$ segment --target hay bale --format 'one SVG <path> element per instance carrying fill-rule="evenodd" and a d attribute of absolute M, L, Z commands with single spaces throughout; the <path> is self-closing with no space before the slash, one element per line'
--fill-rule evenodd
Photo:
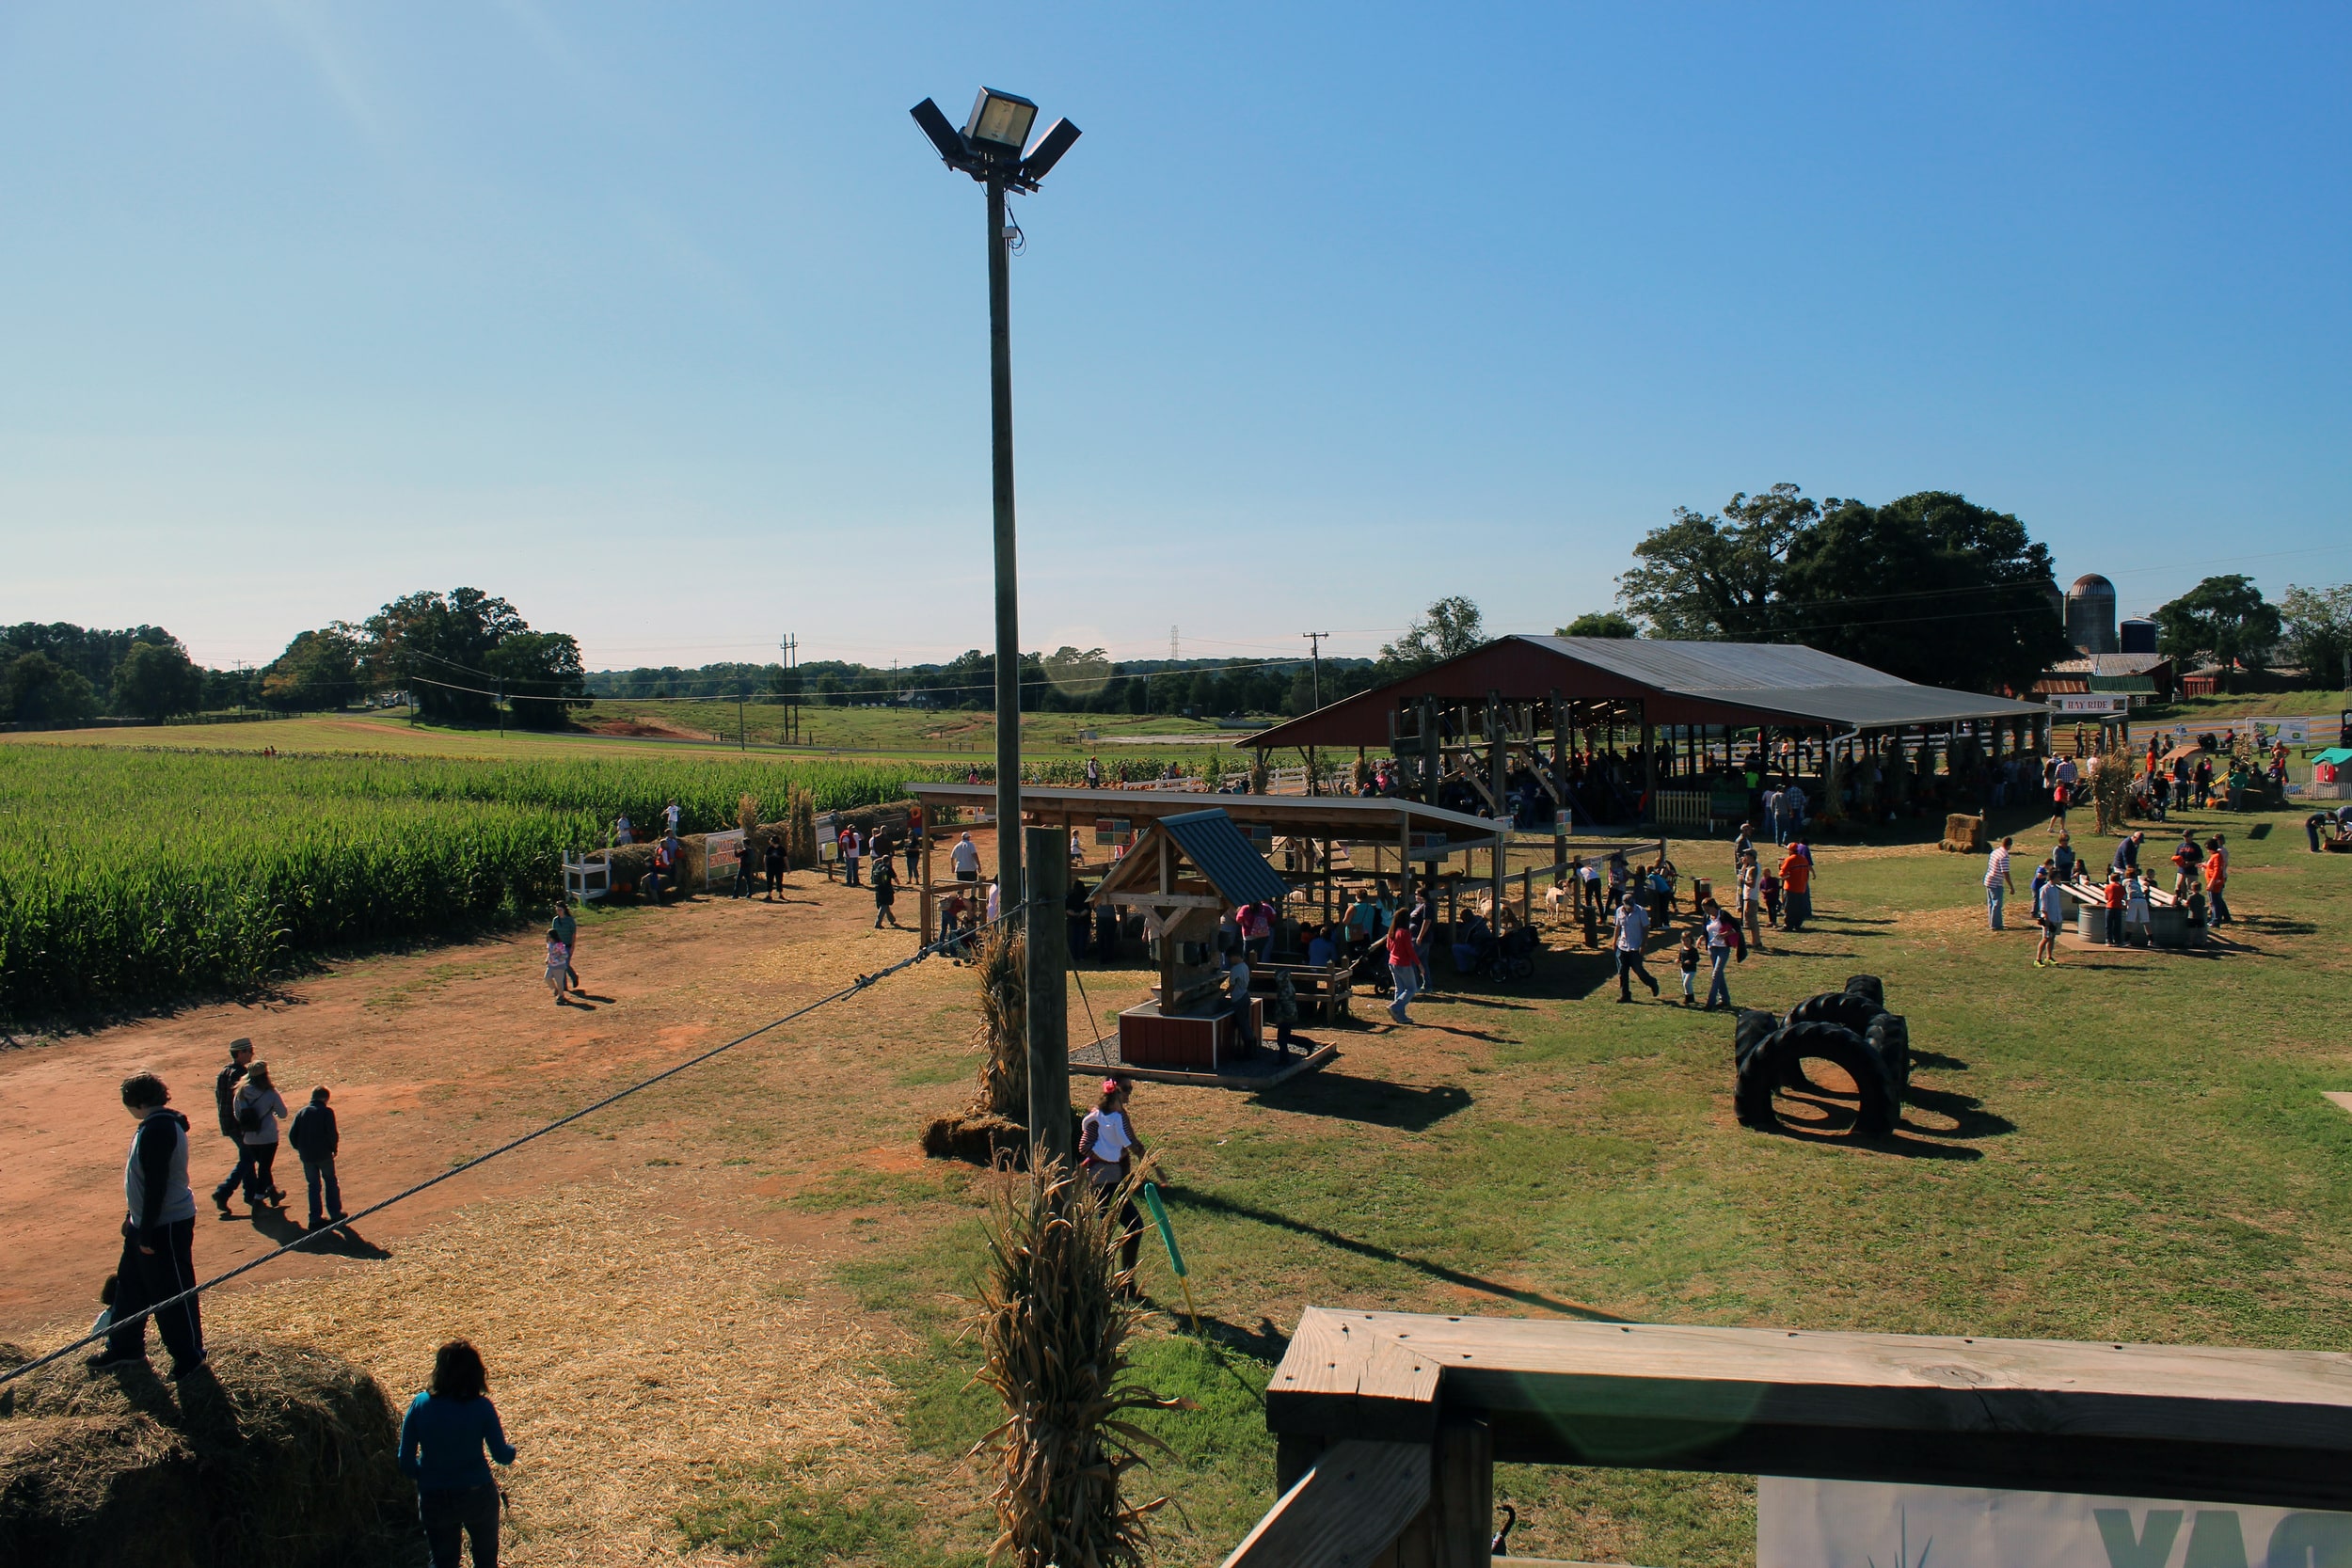
<path fill-rule="evenodd" d="M 976 1110 L 933 1119 L 926 1128 L 922 1139 L 923 1151 L 928 1158 L 955 1160 L 987 1168 L 994 1168 L 1001 1161 L 1013 1168 L 1025 1168 L 1028 1135 L 1025 1126 L 996 1114 Z"/>
<path fill-rule="evenodd" d="M 1943 838 L 1938 847 L 1947 852 L 1972 853 L 1984 851 L 1983 818 L 1978 816 L 1953 814 L 1947 816 Z"/>
<path fill-rule="evenodd" d="M 179 1384 L 138 1370 L 90 1376 L 77 1354 L 0 1388 L 0 1563 L 41 1563 L 56 1568 L 326 1568 L 329 1564 L 391 1564 L 415 1555 L 414 1489 L 396 1470 L 397 1421 L 382 1388 L 365 1371 L 326 1353 L 239 1336 L 215 1339 L 207 1371 Z M 0 1365 L 15 1366 L 32 1358 L 15 1346 L 0 1345 Z"/>

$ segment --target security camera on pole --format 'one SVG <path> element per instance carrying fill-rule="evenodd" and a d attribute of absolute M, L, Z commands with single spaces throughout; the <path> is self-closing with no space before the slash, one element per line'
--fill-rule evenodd
<path fill-rule="evenodd" d="M 1009 911 L 1023 893 L 1018 632 L 1009 324 L 1009 254 L 1015 232 L 1007 222 L 1007 190 L 1032 192 L 1081 135 L 1068 119 L 1057 119 L 1030 146 L 1028 136 L 1039 109 L 1030 100 L 982 87 L 961 132 L 928 97 L 910 112 L 946 165 L 983 184 L 987 201 L 995 584 L 996 840 L 1003 905 Z M 1058 1055 L 1044 1082 L 1034 1069 L 1041 1052 L 1039 1030 L 1062 1028 L 1061 1009 L 1053 1007 L 1050 1021 L 1041 1017 L 1039 975 L 1046 957 L 1030 950 L 1032 1151 L 1045 1149 L 1069 1158 L 1066 1050 Z M 1058 1116 L 1038 1115 L 1042 1092 L 1063 1107 Z M 1058 995 L 1060 964 L 1053 964 L 1053 988 Z"/>

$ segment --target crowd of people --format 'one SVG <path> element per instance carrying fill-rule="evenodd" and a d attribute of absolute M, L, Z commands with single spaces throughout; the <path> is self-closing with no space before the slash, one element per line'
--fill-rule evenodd
<path fill-rule="evenodd" d="M 2106 946 L 2147 945 L 2153 941 L 2154 909 L 2161 900 L 2180 907 L 2185 926 L 2193 929 L 2235 924 L 2228 903 L 2230 854 L 2225 832 L 2213 832 L 2201 843 L 2194 829 L 2185 827 L 2169 857 L 2173 880 L 2169 895 L 2159 894 L 2160 872 L 2140 864 L 2147 835 L 2144 829 L 2120 833 L 2101 882 L 2074 849 L 2071 832 L 2060 829 L 2051 851 L 2033 870 L 2027 893 L 2037 934 L 2034 966 L 2044 967 L 2059 963 L 2058 938 L 2065 927 L 2067 898 L 2101 910 L 2101 934 Z M 2006 904 L 2017 892 L 2014 835 L 2005 835 L 1989 851 L 1983 879 L 1990 930 L 2004 930 Z"/>

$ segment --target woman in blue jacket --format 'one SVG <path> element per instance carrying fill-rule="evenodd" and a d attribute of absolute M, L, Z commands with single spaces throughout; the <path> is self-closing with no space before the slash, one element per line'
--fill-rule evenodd
<path fill-rule="evenodd" d="M 470 1537 L 473 1568 L 497 1568 L 501 1497 L 483 1452 L 501 1465 L 512 1465 L 517 1450 L 505 1440 L 496 1408 L 485 1396 L 486 1373 L 478 1351 L 462 1338 L 439 1347 L 430 1389 L 416 1395 L 403 1421 L 398 1464 L 419 1484 L 421 1515 L 434 1568 L 460 1568 L 460 1533 Z"/>

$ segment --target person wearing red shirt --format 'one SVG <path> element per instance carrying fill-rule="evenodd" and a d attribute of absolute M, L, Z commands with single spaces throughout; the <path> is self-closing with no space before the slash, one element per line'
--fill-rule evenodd
<path fill-rule="evenodd" d="M 1420 973 L 1420 958 L 1409 929 L 1406 911 L 1400 911 L 1393 915 L 1386 942 L 1386 956 L 1391 971 L 1393 992 L 1389 1010 L 1396 1022 L 1406 1024 L 1411 1022 L 1406 1011 L 1406 1005 L 1417 990 Z"/>

